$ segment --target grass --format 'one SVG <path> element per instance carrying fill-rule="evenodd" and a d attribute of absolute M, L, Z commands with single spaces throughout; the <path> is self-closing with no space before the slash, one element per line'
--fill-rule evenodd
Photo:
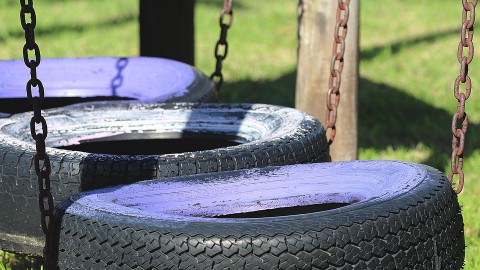
<path fill-rule="evenodd" d="M 456 59 L 461 13 L 459 1 L 440 0 L 436 1 L 392 0 L 386 5 L 379 5 L 374 1 L 361 1 L 361 44 L 359 117 L 360 121 L 359 135 L 360 159 L 395 159 L 428 164 L 448 173 L 451 134 L 450 127 L 451 117 L 456 108 L 452 92 L 453 82 L 459 71 L 459 64 Z M 248 102 L 267 103 L 293 106 L 296 71 L 297 1 L 277 0 L 273 5 L 268 1 L 244 0 L 236 3 L 234 24 L 229 33 L 230 51 L 224 66 L 226 82 L 221 98 L 222 102 Z M 138 55 L 138 1 L 126 0 L 97 1 L 93 0 L 71 1 L 35 1 L 38 18 L 37 39 L 44 57 L 94 56 L 98 55 L 131 56 Z M 463 210 L 467 248 L 465 269 L 480 269 L 480 221 L 480 171 L 476 168 L 480 161 L 480 94 L 479 88 L 480 56 L 476 56 L 470 68 L 473 84 L 473 93 L 467 104 L 470 121 L 466 144 L 464 169 L 467 175 L 465 190 L 459 197 Z M 199 69 L 210 75 L 214 67 L 213 46 L 219 35 L 217 15 L 223 1 L 198 0 L 196 11 L 196 62 Z M 9 0 L 0 2 L 0 59 L 20 58 L 23 36 L 18 19 L 18 1 Z M 476 47 L 480 46 L 477 32 Z"/>
<path fill-rule="evenodd" d="M 22 255 L 15 255 L 11 253 L 4 252 L 0 250 L 0 270 L 7 270 L 14 269 L 12 270 L 18 269 L 18 270 L 22 269 L 27 269 L 38 270 L 43 269 L 41 265 L 42 260 L 38 257 L 30 257 Z"/>

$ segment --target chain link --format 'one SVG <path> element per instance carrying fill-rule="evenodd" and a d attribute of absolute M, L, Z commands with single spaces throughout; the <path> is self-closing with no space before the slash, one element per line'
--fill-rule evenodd
<path fill-rule="evenodd" d="M 44 269 L 54 269 L 54 237 L 53 214 L 54 201 L 51 192 L 50 174 L 51 170 L 50 160 L 46 152 L 45 142 L 48 132 L 47 124 L 45 119 L 41 114 L 41 109 L 44 98 L 44 87 L 41 81 L 37 77 L 37 69 L 41 60 L 40 50 L 35 40 L 36 15 L 33 5 L 33 0 L 20 0 L 21 8 L 20 15 L 21 25 L 25 32 L 25 38 L 26 42 L 23 48 L 23 56 L 25 64 L 30 70 L 31 76 L 26 85 L 27 97 L 33 108 L 33 116 L 30 122 L 30 127 L 31 135 L 36 144 L 36 153 L 33 159 L 35 169 L 38 179 L 39 201 L 39 207 L 41 214 L 41 223 L 42 229 L 46 237 L 45 249 L 44 250 L 45 260 Z M 33 88 L 37 89 L 38 95 L 34 97 Z M 33 53 L 34 58 L 30 58 L 29 53 Z M 41 132 L 37 133 L 37 124 Z"/>
<path fill-rule="evenodd" d="M 224 0 L 224 4 L 223 9 L 220 16 L 220 29 L 221 27 L 220 37 L 216 44 L 214 53 L 216 61 L 215 71 L 211 74 L 210 78 L 216 85 L 217 90 L 220 91 L 223 84 L 222 63 L 226 59 L 228 52 L 228 46 L 227 37 L 228 29 L 231 27 L 233 19 L 233 0 Z"/>
<path fill-rule="evenodd" d="M 462 19 L 461 38 L 458 46 L 457 57 L 460 64 L 460 74 L 456 79 L 454 85 L 454 95 L 457 100 L 457 111 L 453 117 L 451 126 L 453 135 L 452 141 L 451 170 L 448 176 L 450 183 L 453 184 L 453 179 L 456 174 L 459 178 L 456 193 L 458 194 L 462 191 L 464 184 L 463 159 L 463 154 L 465 143 L 465 137 L 468 127 L 468 117 L 465 111 L 465 102 L 470 97 L 472 84 L 471 79 L 468 74 L 468 66 L 473 59 L 474 53 L 473 39 L 474 33 L 475 9 L 477 4 L 477 0 L 470 1 L 466 0 L 462 0 L 462 4 L 463 8 L 462 13 Z M 465 93 L 460 90 L 460 84 L 464 85 Z M 468 54 L 464 56 L 464 49 L 468 48 Z"/>
<path fill-rule="evenodd" d="M 349 17 L 349 6 L 350 0 L 338 0 L 338 7 L 336 15 L 336 20 L 330 69 L 330 76 L 328 84 L 328 89 L 326 103 L 327 103 L 326 118 L 325 122 L 327 131 L 329 131 L 329 144 L 332 144 L 335 138 L 336 133 L 336 129 L 335 125 L 337 117 L 337 111 L 340 100 L 340 95 L 341 75 L 343 70 L 344 64 L 345 42 L 347 34 L 347 24 Z"/>

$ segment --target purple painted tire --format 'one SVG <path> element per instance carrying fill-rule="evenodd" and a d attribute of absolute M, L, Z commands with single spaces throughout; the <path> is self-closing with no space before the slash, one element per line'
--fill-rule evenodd
<path fill-rule="evenodd" d="M 316 119 L 297 110 L 273 105 L 245 104 L 174 103 L 156 104 L 113 103 L 98 104 L 79 104 L 60 108 L 45 110 L 44 115 L 48 124 L 47 150 L 51 163 L 52 193 L 56 202 L 60 202 L 79 192 L 102 187 L 144 180 L 279 165 L 328 161 L 328 148 L 323 127 Z M 35 153 L 35 144 L 31 138 L 29 128 L 31 113 L 21 113 L 0 120 L 0 249 L 26 253 L 41 254 L 44 236 L 39 224 L 37 179 L 32 160 Z"/>
<path fill-rule="evenodd" d="M 462 267 L 464 256 L 463 222 L 457 198 L 445 176 L 435 169 L 422 165 L 392 161 L 356 161 L 352 162 L 312 164 L 245 170 L 233 172 L 155 180 L 91 191 L 74 196 L 57 207 L 59 230 L 59 265 L 61 269 L 250 269 L 458 269 Z"/>
<path fill-rule="evenodd" d="M 145 102 L 207 102 L 216 100 L 217 94 L 214 85 L 210 79 L 193 67 L 180 62 L 161 58 L 143 57 L 120 58 L 112 57 L 97 57 L 93 58 L 74 58 L 42 59 L 41 63 L 37 70 L 38 76 L 44 84 L 46 97 L 43 108 L 54 108 L 76 103 L 96 101 L 133 100 Z M 30 76 L 29 71 L 22 60 L 2 60 L 0 64 L 0 111 L 6 113 L 17 113 L 31 110 L 31 106 L 26 98 L 25 85 Z"/>

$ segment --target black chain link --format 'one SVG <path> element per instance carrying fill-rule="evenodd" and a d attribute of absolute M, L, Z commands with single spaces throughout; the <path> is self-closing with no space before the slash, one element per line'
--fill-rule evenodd
<path fill-rule="evenodd" d="M 41 223 L 42 229 L 46 237 L 46 241 L 44 251 L 45 258 L 44 269 L 55 269 L 54 248 L 54 230 L 53 213 L 54 201 L 51 192 L 50 174 L 51 170 L 50 160 L 46 152 L 45 142 L 48 132 L 47 124 L 45 119 L 41 113 L 42 104 L 44 100 L 44 87 L 41 81 L 37 77 L 37 69 L 41 60 L 40 50 L 35 40 L 36 15 L 33 5 L 33 0 L 20 0 L 21 8 L 20 15 L 21 25 L 25 32 L 25 38 L 26 42 L 23 48 L 23 56 L 25 64 L 30 70 L 31 77 L 26 85 L 27 97 L 33 108 L 33 116 L 30 122 L 30 127 L 31 135 L 36 144 L 36 153 L 33 159 L 36 174 L 38 178 L 39 200 L 39 207 L 41 214 Z M 38 95 L 34 97 L 33 88 L 38 89 Z M 40 125 L 41 133 L 36 131 L 38 125 Z M 29 53 L 33 53 L 34 59 L 30 58 Z"/>
<path fill-rule="evenodd" d="M 220 29 L 221 27 L 220 37 L 216 44 L 214 53 L 216 61 L 215 71 L 211 74 L 210 78 L 216 85 L 217 91 L 221 91 L 220 90 L 223 84 L 222 63 L 226 58 L 228 53 L 228 49 L 227 34 L 229 28 L 231 27 L 233 19 L 233 9 L 232 11 L 233 4 L 233 0 L 224 0 L 224 6 L 220 16 Z M 224 21 L 227 20 L 227 22 Z"/>
<path fill-rule="evenodd" d="M 462 190 L 464 185 L 463 158 L 463 154 L 465 143 L 465 136 L 468 126 L 468 117 L 465 111 L 465 102 L 470 97 L 472 84 L 470 76 L 468 74 L 468 66 L 473 59 L 474 53 L 473 39 L 474 33 L 475 9 L 478 0 L 474 0 L 470 2 L 467 0 L 462 0 L 462 19 L 461 38 L 458 47 L 457 56 L 458 60 L 461 65 L 460 69 L 460 73 L 457 77 L 454 84 L 454 95 L 458 102 L 457 105 L 457 111 L 453 117 L 451 126 L 453 135 L 452 142 L 451 169 L 448 178 L 452 184 L 454 175 L 459 175 L 458 186 L 455 193 L 459 194 Z M 460 92 L 460 83 L 465 84 L 465 92 Z M 464 48 L 468 48 L 468 55 L 464 57 Z"/>

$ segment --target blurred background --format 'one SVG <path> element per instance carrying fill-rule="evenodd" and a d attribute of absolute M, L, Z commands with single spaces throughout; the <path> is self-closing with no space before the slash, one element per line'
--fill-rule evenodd
<path fill-rule="evenodd" d="M 457 60 L 457 47 L 460 37 L 461 15 L 461 1 L 442 0 L 432 1 L 404 0 L 382 1 L 361 1 L 360 18 L 359 155 L 359 159 L 395 159 L 427 164 L 448 173 L 451 148 L 451 118 L 456 108 L 456 101 L 453 96 L 453 84 L 460 66 Z M 220 96 L 220 102 L 243 102 L 275 104 L 294 107 L 297 49 L 297 1 L 289 0 L 262 1 L 241 0 L 235 2 L 235 17 L 233 26 L 229 31 L 230 54 L 224 64 L 225 83 Z M 130 0 L 36 0 L 35 5 L 38 20 L 36 35 L 43 57 L 116 56 L 138 56 L 140 51 L 138 18 L 139 12 L 138 1 Z M 480 269 L 480 224 L 480 126 L 480 55 L 477 55 L 470 66 L 473 88 L 472 95 L 467 102 L 470 123 L 466 139 L 465 161 L 466 183 L 465 188 L 459 199 L 463 207 L 467 253 L 465 269 Z M 222 0 L 197 0 L 195 11 L 195 61 L 197 68 L 209 75 L 214 69 L 215 61 L 213 50 L 219 34 L 218 16 L 223 4 Z M 0 5 L 0 59 L 20 59 L 24 42 L 24 34 L 19 21 L 19 3 L 15 0 L 1 0 Z M 23 258 L 0 252 L 0 266 L 19 264 Z M 474 39 L 474 45 L 480 49 L 480 31 Z M 159 25 L 155 27 L 175 27 L 172 25 Z"/>

